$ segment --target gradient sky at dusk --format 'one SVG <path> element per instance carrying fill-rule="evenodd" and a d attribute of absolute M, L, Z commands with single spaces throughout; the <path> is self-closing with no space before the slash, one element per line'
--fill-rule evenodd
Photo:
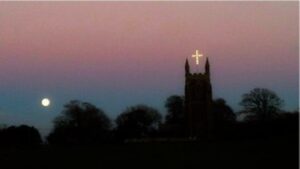
<path fill-rule="evenodd" d="M 91 102 L 105 111 L 112 119 L 127 107 L 142 103 L 152 106 L 163 112 L 164 100 L 173 93 L 183 95 L 184 83 L 184 63 L 187 56 L 194 70 L 203 71 L 203 57 L 199 67 L 195 67 L 194 60 L 191 56 L 197 48 L 209 58 L 211 65 L 213 94 L 214 98 L 223 97 L 236 112 L 241 109 L 238 105 L 242 94 L 249 91 L 255 87 L 264 87 L 275 91 L 285 102 L 284 110 L 294 110 L 298 108 L 299 52 L 299 30 L 298 2 L 0 2 L 0 124 L 17 124 L 24 123 L 37 126 L 42 132 L 48 131 L 52 127 L 51 120 L 61 112 L 64 104 L 73 99 Z M 44 97 L 49 97 L 52 101 L 52 105 L 48 108 L 41 107 L 40 101 Z"/>

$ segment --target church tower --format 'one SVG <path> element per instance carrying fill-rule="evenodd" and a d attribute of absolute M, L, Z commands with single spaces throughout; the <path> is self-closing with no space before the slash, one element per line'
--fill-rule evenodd
<path fill-rule="evenodd" d="M 190 73 L 190 68 L 189 64 L 188 59 L 186 59 L 185 68 L 185 104 L 187 124 L 187 130 L 188 128 L 187 135 L 190 137 L 207 137 L 211 133 L 213 125 L 212 102 L 212 89 L 210 79 L 210 67 L 209 62 L 207 57 L 205 67 L 205 73 Z"/>

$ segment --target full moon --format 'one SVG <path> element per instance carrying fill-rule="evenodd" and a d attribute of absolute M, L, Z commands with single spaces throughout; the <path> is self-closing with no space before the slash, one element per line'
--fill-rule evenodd
<path fill-rule="evenodd" d="M 44 100 L 43 98 L 41 102 L 42 106 L 47 107 L 50 105 L 50 100 L 48 98 L 44 98 Z"/>

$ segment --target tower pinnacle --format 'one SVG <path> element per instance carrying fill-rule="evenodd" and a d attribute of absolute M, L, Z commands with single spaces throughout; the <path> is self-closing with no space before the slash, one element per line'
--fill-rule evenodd
<path fill-rule="evenodd" d="M 210 67 L 208 57 L 206 58 L 205 71 L 205 75 L 206 73 L 209 77 L 210 75 Z"/>
<path fill-rule="evenodd" d="M 186 59 L 185 66 L 185 73 L 186 75 L 190 74 L 190 69 L 188 59 Z"/>

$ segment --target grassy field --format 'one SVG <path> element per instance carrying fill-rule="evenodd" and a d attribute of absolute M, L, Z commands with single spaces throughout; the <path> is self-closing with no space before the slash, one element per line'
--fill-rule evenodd
<path fill-rule="evenodd" d="M 171 169 L 187 169 L 192 168 L 199 169 L 203 168 L 228 169 L 298 169 L 298 140 L 292 139 L 274 138 L 269 140 L 264 139 L 241 141 L 197 142 L 155 143 L 146 143 L 108 144 L 94 147 L 58 148 L 45 147 L 33 150 L 2 149 L 0 152 L 0 168 L 37 168 L 41 169 L 52 168 L 88 169 L 101 168 L 135 168 L 152 169 L 156 168 Z"/>

